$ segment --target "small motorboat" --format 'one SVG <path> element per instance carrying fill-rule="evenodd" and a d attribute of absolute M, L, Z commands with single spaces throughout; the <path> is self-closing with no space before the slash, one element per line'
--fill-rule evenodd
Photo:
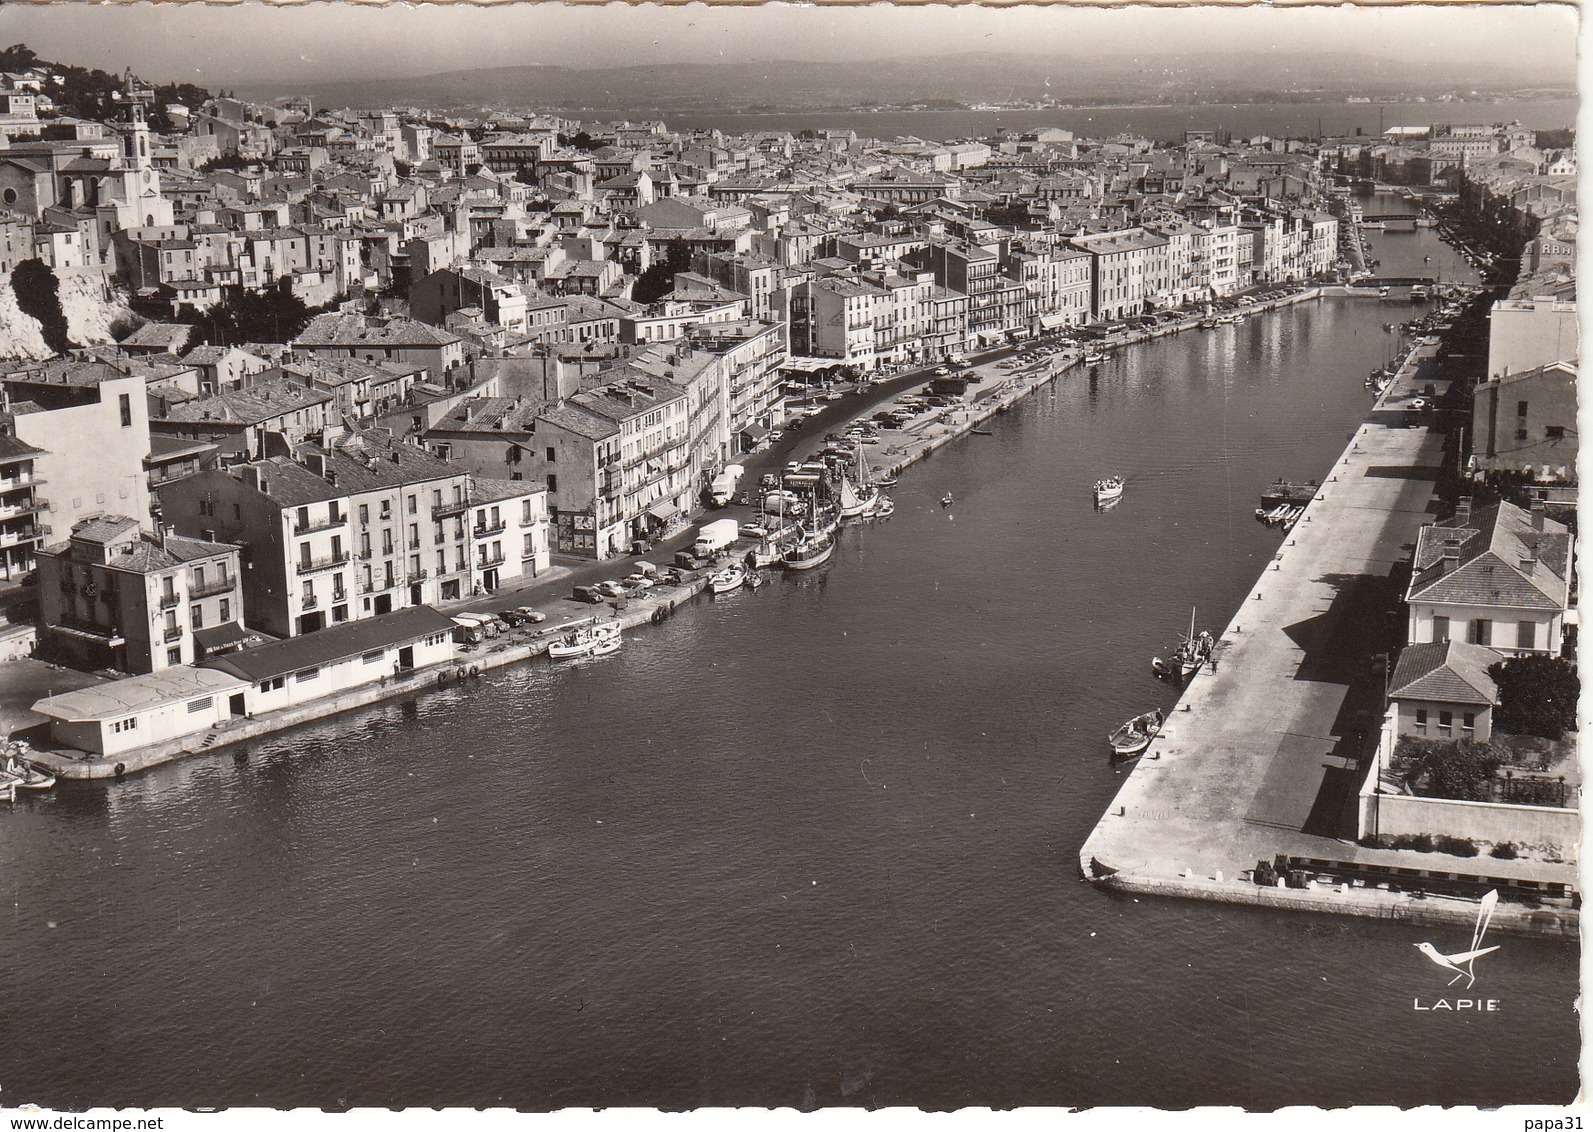
<path fill-rule="evenodd" d="M 709 582 L 709 588 L 712 593 L 717 595 L 731 592 L 741 587 L 746 583 L 748 576 L 744 566 L 738 563 L 731 565 L 712 576 Z"/>
<path fill-rule="evenodd" d="M 16 788 L 24 790 L 44 790 L 53 787 L 56 781 L 56 776 L 43 768 L 31 763 L 24 763 L 25 776 L 16 783 Z"/>
<path fill-rule="evenodd" d="M 1084 365 L 1094 365 L 1103 363 L 1109 360 L 1109 355 L 1101 352 L 1094 352 L 1085 355 L 1082 360 Z"/>
<path fill-rule="evenodd" d="M 954 502 L 953 495 L 949 492 L 942 497 L 940 502 L 943 507 L 950 507 Z"/>
<path fill-rule="evenodd" d="M 990 436 L 994 435 L 993 430 L 988 430 L 975 428 L 970 430 L 973 435 L 986 436 Z"/>
<path fill-rule="evenodd" d="M 1163 723 L 1163 715 L 1159 708 L 1135 717 L 1121 726 L 1108 737 L 1114 757 L 1125 758 L 1136 756 L 1144 752 L 1158 733 Z"/>
<path fill-rule="evenodd" d="M 590 653 L 591 657 L 599 657 L 611 655 L 620 651 L 622 644 L 622 638 L 618 633 L 599 639 L 594 645 Z"/>
<path fill-rule="evenodd" d="M 870 486 L 878 488 L 884 488 L 896 486 L 898 482 L 898 477 L 894 476 L 889 476 L 872 480 Z"/>
<path fill-rule="evenodd" d="M 1118 500 L 1123 496 L 1126 486 L 1124 479 L 1119 475 L 1097 481 L 1094 485 L 1093 492 L 1096 505 L 1101 505 Z"/>
<path fill-rule="evenodd" d="M 755 590 L 765 584 L 766 580 L 762 575 L 755 571 L 749 570 L 745 572 L 746 574 L 745 586 L 749 589 Z"/>
<path fill-rule="evenodd" d="M 591 654 L 596 643 L 595 639 L 589 631 L 578 631 L 564 636 L 550 645 L 548 651 L 548 656 L 555 660 L 580 658 Z"/>

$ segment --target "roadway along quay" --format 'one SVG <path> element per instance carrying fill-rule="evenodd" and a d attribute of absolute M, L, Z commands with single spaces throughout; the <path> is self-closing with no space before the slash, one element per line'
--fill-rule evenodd
<path fill-rule="evenodd" d="M 1557 862 L 1463 858 L 1441 854 L 1363 848 L 1355 842 L 1359 762 L 1377 724 L 1374 711 L 1352 711 L 1351 688 L 1368 683 L 1367 662 L 1384 628 L 1376 612 L 1431 512 L 1445 437 L 1425 425 L 1413 426 L 1393 405 L 1434 380 L 1431 347 L 1415 350 L 1362 426 L 1216 643 L 1213 662 L 1196 675 L 1080 850 L 1081 874 L 1103 887 L 1116 890 L 1423 922 L 1471 923 L 1475 903 L 1366 885 L 1310 883 L 1305 889 L 1255 885 L 1249 870 L 1282 854 L 1297 858 L 1575 885 L 1575 865 Z M 1495 918 L 1501 930 L 1575 937 L 1578 912 L 1503 903 Z"/>

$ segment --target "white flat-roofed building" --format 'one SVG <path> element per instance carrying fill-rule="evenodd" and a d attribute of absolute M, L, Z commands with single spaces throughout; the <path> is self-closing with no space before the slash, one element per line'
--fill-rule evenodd
<path fill-rule="evenodd" d="M 135 749 L 200 733 L 248 712 L 242 695 L 249 685 L 236 675 L 212 669 L 179 666 L 118 680 L 41 699 L 32 705 L 32 711 L 49 718 L 51 738 L 73 748 L 108 757 Z"/>

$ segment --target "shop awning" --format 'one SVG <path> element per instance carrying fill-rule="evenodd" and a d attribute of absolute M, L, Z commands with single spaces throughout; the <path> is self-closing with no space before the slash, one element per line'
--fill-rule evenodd
<path fill-rule="evenodd" d="M 989 344 L 1002 341 L 1004 337 L 1004 333 L 1000 331 L 982 331 L 976 331 L 976 336 L 981 343 Z"/>
<path fill-rule="evenodd" d="M 647 514 L 661 523 L 666 523 L 680 513 L 678 509 L 666 501 L 661 501 L 650 506 L 647 510 Z"/>
<path fill-rule="evenodd" d="M 770 430 L 763 426 L 756 424 L 751 424 L 741 430 L 741 434 L 749 440 L 755 443 L 762 440 L 769 435 Z"/>
<path fill-rule="evenodd" d="M 1039 317 L 1039 322 L 1042 328 L 1049 330 L 1059 328 L 1067 325 L 1067 315 L 1060 313 L 1044 314 Z"/>
<path fill-rule="evenodd" d="M 236 623 L 228 624 L 195 630 L 193 634 L 204 655 L 208 656 L 255 644 L 263 643 L 272 639 Z"/>

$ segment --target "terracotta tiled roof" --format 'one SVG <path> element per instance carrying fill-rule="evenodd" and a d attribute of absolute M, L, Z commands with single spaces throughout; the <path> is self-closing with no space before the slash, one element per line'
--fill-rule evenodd
<path fill-rule="evenodd" d="M 1447 641 L 1409 646 L 1402 651 L 1390 680 L 1389 698 L 1490 706 L 1498 703 L 1497 685 L 1486 673 L 1489 666 L 1502 659 L 1502 655 L 1487 647 L 1463 642 Z"/>
<path fill-rule="evenodd" d="M 1423 527 L 1417 543 L 1407 601 L 1549 611 L 1565 608 L 1568 596 L 1567 575 L 1571 538 L 1562 524 L 1544 519 L 1542 531 L 1533 528 L 1529 515 L 1510 503 L 1501 503 L 1479 510 L 1462 526 L 1455 520 Z M 1451 569 L 1445 570 L 1444 551 L 1449 540 L 1458 541 L 1458 558 Z M 1520 563 L 1530 557 L 1535 563 L 1528 573 Z"/>

